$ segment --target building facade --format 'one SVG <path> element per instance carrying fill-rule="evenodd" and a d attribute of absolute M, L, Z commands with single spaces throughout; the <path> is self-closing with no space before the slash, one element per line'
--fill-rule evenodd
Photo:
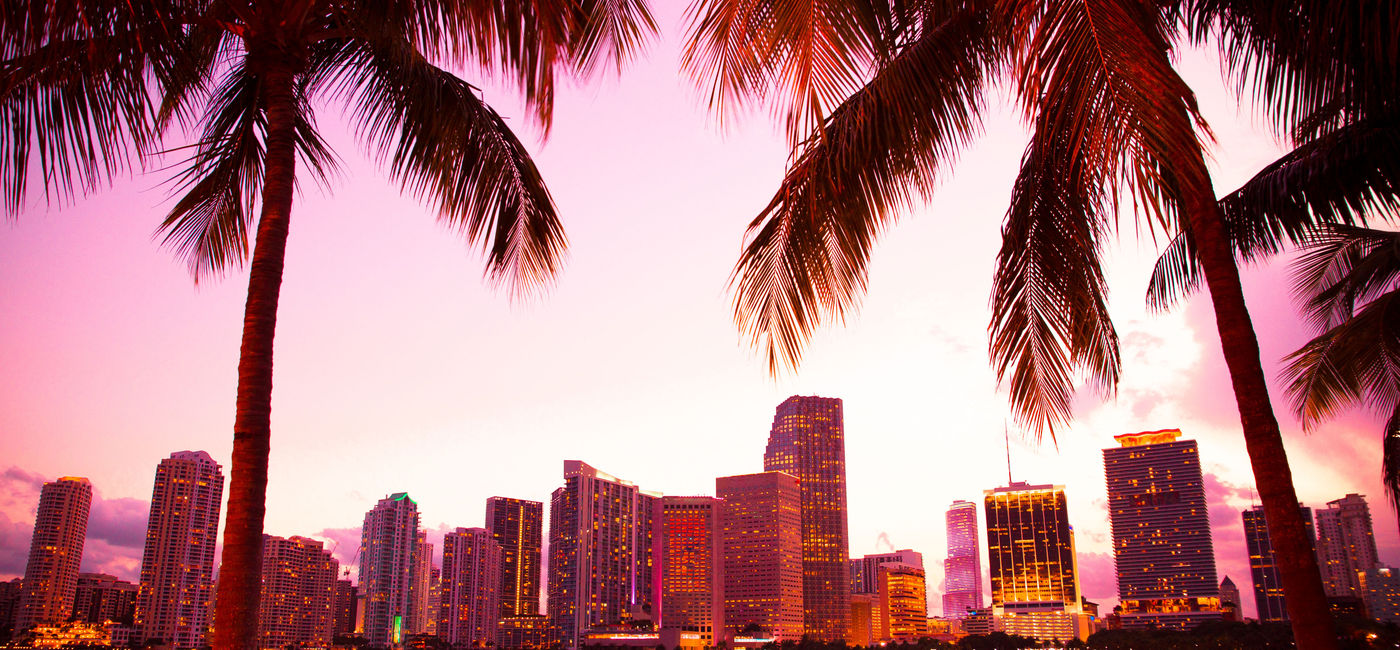
<path fill-rule="evenodd" d="M 133 625 L 139 588 L 137 584 L 119 579 L 112 575 L 96 573 L 79 573 L 74 597 L 73 620 L 90 623 L 101 623 L 112 622 L 128 626 Z"/>
<path fill-rule="evenodd" d="M 1360 572 L 1358 578 L 1359 586 L 1366 608 L 1367 614 L 1373 619 L 1387 623 L 1400 623 L 1400 569 L 1385 567 L 1378 567 Z"/>
<path fill-rule="evenodd" d="M 543 503 L 503 497 L 490 497 L 486 503 L 486 526 L 502 549 L 500 597 L 501 617 L 533 616 L 539 614 L 543 536 Z"/>
<path fill-rule="evenodd" d="M 356 624 L 359 600 L 356 586 L 348 579 L 341 579 L 336 581 L 335 589 L 334 612 L 335 619 L 334 626 L 334 636 L 348 636 L 356 632 Z"/>
<path fill-rule="evenodd" d="M 814 641 L 835 642 L 847 639 L 850 611 L 850 591 L 843 405 L 841 399 L 810 396 L 792 396 L 777 407 L 764 457 L 764 470 L 790 473 L 798 478 L 802 497 L 803 588 L 804 632 Z"/>
<path fill-rule="evenodd" d="M 21 632 L 42 625 L 67 621 L 71 615 L 83 551 L 92 496 L 92 486 L 86 478 L 63 477 L 42 485 L 14 629 Z"/>
<path fill-rule="evenodd" d="M 912 643 L 927 634 L 927 612 L 925 574 L 923 568 L 901 563 L 882 563 L 877 570 L 879 613 L 882 620 L 878 626 L 882 641 L 892 643 Z"/>
<path fill-rule="evenodd" d="M 416 503 L 405 493 L 395 493 L 379 501 L 365 516 L 359 555 L 359 589 L 363 604 L 363 632 L 369 646 L 386 647 L 401 643 L 409 630 L 414 579 L 419 549 L 419 515 Z"/>
<path fill-rule="evenodd" d="M 576 648 L 584 634 L 592 627 L 652 616 L 654 553 L 654 507 L 659 495 L 641 491 L 637 486 L 600 471 L 580 461 L 566 460 L 564 464 L 565 485 L 552 493 L 550 515 L 550 545 L 547 614 L 563 648 Z"/>
<path fill-rule="evenodd" d="M 1227 576 L 1222 579 L 1219 589 L 1219 595 L 1221 603 L 1222 619 L 1228 622 L 1242 622 L 1243 618 L 1241 614 L 1242 609 L 1240 592 L 1234 582 Z"/>
<path fill-rule="evenodd" d="M 336 587 L 339 564 L 320 541 L 297 536 L 287 538 L 263 535 L 262 578 L 257 637 L 258 648 L 277 650 L 290 647 L 317 648 L 329 647 L 334 636 Z"/>
<path fill-rule="evenodd" d="M 182 450 L 163 460 L 157 466 L 143 556 L 136 615 L 137 632 L 144 642 L 158 641 L 180 650 L 203 647 L 212 618 L 214 591 L 213 571 L 224 478 L 220 467 L 207 452 Z"/>
<path fill-rule="evenodd" d="M 1016 483 L 984 492 L 992 613 L 999 630 L 1046 640 L 1086 639 L 1089 633 L 1087 617 L 1082 612 L 1073 534 L 1068 519 L 1066 498 L 1063 486 Z"/>
<path fill-rule="evenodd" d="M 951 505 L 946 514 L 947 556 L 944 562 L 945 590 L 942 600 L 944 617 L 962 619 L 969 611 L 984 608 L 984 603 L 977 509 L 977 505 L 972 502 L 957 500 Z"/>
<path fill-rule="evenodd" d="M 1208 620 L 1220 620 L 1219 589 L 1198 448 L 1195 440 L 1182 440 L 1179 428 L 1114 436 L 1120 446 L 1103 450 L 1108 502 L 1123 629 L 1161 628 L 1189 630 Z"/>
<path fill-rule="evenodd" d="M 1352 492 L 1341 499 L 1328 502 L 1327 508 L 1316 511 L 1317 545 L 1318 558 L 1326 594 L 1333 598 L 1350 597 L 1361 598 L 1358 573 L 1380 567 L 1375 543 L 1370 512 L 1364 496 Z"/>
<path fill-rule="evenodd" d="M 677 497 L 665 496 L 658 501 L 657 524 L 657 558 L 660 576 L 656 584 L 658 593 L 654 601 L 659 609 L 660 628 L 681 630 L 681 639 L 694 642 L 687 645 L 714 646 L 726 639 L 724 615 L 724 561 L 720 520 L 720 500 L 713 497 Z"/>
<path fill-rule="evenodd" d="M 1285 597 L 1281 584 L 1262 505 L 1257 505 L 1249 510 L 1241 511 L 1246 547 L 1249 557 L 1252 583 L 1257 609 L 1257 619 L 1262 622 L 1289 622 Z M 1299 505 L 1309 541 L 1314 539 L 1313 509 Z"/>
<path fill-rule="evenodd" d="M 790 474 L 779 472 L 763 473 L 716 478 L 716 495 L 721 501 L 719 523 L 722 532 L 724 615 L 725 624 L 734 634 L 752 637 L 752 630 L 779 641 L 800 640 L 804 630 L 801 494 L 798 478 Z"/>
<path fill-rule="evenodd" d="M 501 617 L 500 597 L 503 551 L 492 533 L 484 528 L 458 528 L 444 537 L 441 598 L 441 617 L 437 627 L 437 636 L 453 645 L 483 646 L 496 642 L 498 624 Z"/>
<path fill-rule="evenodd" d="M 851 592 L 871 594 L 879 592 L 879 584 L 878 574 L 880 566 L 884 564 L 897 563 L 924 569 L 922 554 L 912 550 L 906 549 L 886 553 L 866 555 L 860 558 L 849 559 Z"/>

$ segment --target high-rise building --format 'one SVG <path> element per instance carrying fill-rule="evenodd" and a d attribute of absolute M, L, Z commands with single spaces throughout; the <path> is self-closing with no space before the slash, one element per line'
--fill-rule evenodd
<path fill-rule="evenodd" d="M 356 587 L 349 579 L 341 579 L 336 581 L 334 607 L 335 615 L 334 636 L 349 636 L 356 631 L 357 607 L 359 600 Z"/>
<path fill-rule="evenodd" d="M 746 630 L 756 629 L 777 641 L 800 640 L 804 630 L 801 495 L 798 478 L 778 471 L 716 478 L 716 494 L 720 501 L 720 525 L 722 532 L 725 625 L 736 634 L 751 636 Z"/>
<path fill-rule="evenodd" d="M 866 555 L 860 558 L 853 558 L 849 560 L 852 593 L 879 593 L 878 569 L 881 565 L 891 563 L 899 563 L 924 569 L 922 554 L 909 549 L 905 549 L 886 553 Z"/>
<path fill-rule="evenodd" d="M 503 551 L 491 532 L 484 528 L 459 528 L 444 537 L 443 548 L 441 615 L 437 628 L 439 637 L 455 646 L 483 647 L 495 643 L 500 615 L 500 595 Z"/>
<path fill-rule="evenodd" d="M 85 539 L 93 488 L 87 478 L 63 477 L 42 485 L 15 624 L 15 631 L 24 631 L 39 625 L 67 621 L 71 614 Z"/>
<path fill-rule="evenodd" d="M 1375 543 L 1369 507 L 1362 495 L 1351 493 L 1340 499 L 1328 502 L 1328 508 L 1316 511 L 1317 550 L 1325 591 L 1329 597 L 1361 597 L 1358 573 L 1380 567 Z"/>
<path fill-rule="evenodd" d="M 1387 623 L 1400 623 L 1400 569 L 1385 567 L 1378 567 L 1359 572 L 1358 576 L 1359 590 L 1365 603 L 1366 611 L 1370 618 Z"/>
<path fill-rule="evenodd" d="M 1009 633 L 1047 640 L 1088 639 L 1088 621 L 1082 610 L 1073 533 L 1068 520 L 1066 497 L 1063 486 L 1030 484 L 1016 481 L 1009 486 L 985 491 L 988 554 L 992 593 L 992 612 L 999 628 Z"/>
<path fill-rule="evenodd" d="M 947 556 L 944 562 L 945 592 L 942 599 L 944 617 L 960 619 L 967 615 L 968 611 L 982 608 L 984 603 L 978 527 L 977 506 L 973 502 L 956 500 L 946 512 Z"/>
<path fill-rule="evenodd" d="M 1239 589 L 1229 577 L 1225 575 L 1219 587 L 1219 596 L 1221 604 L 1222 619 L 1228 622 L 1241 622 L 1243 618 L 1241 614 L 1242 609 Z"/>
<path fill-rule="evenodd" d="M 0 639 L 9 640 L 12 634 L 22 592 L 22 578 L 15 578 L 8 581 L 0 581 Z"/>
<path fill-rule="evenodd" d="M 112 575 L 96 573 L 79 573 L 74 597 L 73 620 L 90 623 L 104 623 L 109 621 L 129 626 L 133 624 L 139 586 L 133 583 L 119 579 Z"/>
<path fill-rule="evenodd" d="M 882 641 L 903 643 L 914 642 L 927 634 L 927 611 L 925 573 L 923 568 L 896 562 L 879 564 L 877 573 L 879 612 L 882 619 L 878 626 L 881 632 Z"/>
<path fill-rule="evenodd" d="M 843 403 L 837 398 L 792 396 L 777 407 L 764 457 L 764 470 L 790 473 L 798 478 L 802 496 L 804 633 L 814 641 L 834 642 L 846 640 L 850 613 L 850 597 Z"/>
<path fill-rule="evenodd" d="M 853 592 L 851 598 L 850 615 L 850 625 L 848 634 L 847 645 L 872 648 L 880 644 L 883 633 L 879 628 L 878 622 L 882 621 L 879 611 L 879 593 L 867 593 Z"/>
<path fill-rule="evenodd" d="M 299 536 L 285 538 L 264 534 L 263 539 L 261 586 L 257 638 L 258 648 L 280 650 L 290 647 L 329 647 L 334 635 L 336 586 L 339 564 L 319 541 Z"/>
<path fill-rule="evenodd" d="M 695 633 L 699 645 L 711 647 L 725 641 L 723 555 L 723 539 L 720 521 L 720 500 L 713 497 L 667 497 L 659 499 L 659 512 L 656 520 L 659 570 L 658 594 L 654 601 L 660 610 L 660 626 L 664 629 L 679 629 L 683 635 Z"/>
<path fill-rule="evenodd" d="M 378 501 L 375 507 L 366 513 L 362 529 L 362 540 L 359 553 L 359 589 L 363 604 L 363 631 L 369 645 L 384 647 L 401 643 L 408 632 L 414 581 L 419 553 L 419 515 L 416 504 L 406 493 L 396 493 Z"/>
<path fill-rule="evenodd" d="M 1262 505 L 1257 505 L 1241 512 L 1257 611 L 1257 617 L 1260 622 L 1289 622 L 1284 594 L 1281 584 Z M 1299 509 L 1310 541 L 1314 538 L 1312 509 L 1300 504 Z"/>
<path fill-rule="evenodd" d="M 433 545 L 427 541 L 426 532 L 420 529 L 417 533 L 412 562 L 412 573 L 409 586 L 409 608 L 405 623 L 405 631 L 410 634 L 432 634 L 436 626 L 434 612 L 437 608 L 433 603 L 436 586 L 433 579 L 435 574 Z"/>
<path fill-rule="evenodd" d="M 1182 440 L 1179 428 L 1114 436 L 1120 446 L 1103 450 L 1111 529 L 1123 629 L 1160 628 L 1190 630 L 1206 620 L 1220 620 L 1219 589 L 1198 448 L 1195 440 Z"/>
<path fill-rule="evenodd" d="M 495 496 L 486 501 L 486 526 L 502 549 L 500 599 L 501 617 L 533 616 L 539 613 L 539 604 L 543 538 L 543 504 L 539 502 Z"/>
<path fill-rule="evenodd" d="M 600 471 L 580 461 L 566 460 L 564 464 L 565 485 L 552 493 L 550 513 L 550 550 L 547 613 L 563 647 L 575 648 L 583 634 L 593 626 L 652 616 L 652 572 L 655 566 L 652 544 L 655 500 L 661 495 L 641 491 L 637 486 Z"/>
<path fill-rule="evenodd" d="M 213 571 L 224 478 L 220 466 L 205 451 L 181 451 L 160 462 L 156 472 L 143 556 L 136 615 L 137 631 L 144 642 L 161 642 L 179 650 L 202 647 L 212 620 L 214 588 Z"/>

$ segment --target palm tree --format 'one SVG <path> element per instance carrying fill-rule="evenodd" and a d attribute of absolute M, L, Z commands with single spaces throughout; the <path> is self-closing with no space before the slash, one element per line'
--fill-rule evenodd
<path fill-rule="evenodd" d="M 500 116 L 477 95 L 474 87 L 435 64 L 476 66 L 516 82 L 536 122 L 549 129 L 556 73 L 589 73 L 610 62 L 620 67 L 655 27 L 644 0 L 518 0 L 487 2 L 328 0 L 94 0 L 49 3 L 19 0 L 0 5 L 0 183 L 10 214 L 20 210 L 34 162 L 50 201 L 93 190 L 158 150 L 171 127 L 198 135 L 178 180 L 181 195 L 160 227 L 166 242 L 187 260 L 196 281 L 247 263 L 249 231 L 255 230 L 240 359 L 229 496 L 215 623 L 215 648 L 233 650 L 252 647 L 258 608 L 261 542 L 269 452 L 274 330 L 298 160 L 305 167 L 301 179 L 325 180 L 336 163 L 315 125 L 313 103 L 323 99 L 343 104 L 359 135 L 406 190 L 431 204 L 442 220 L 487 253 L 487 276 L 517 293 L 537 288 L 554 276 L 566 242 L 551 197 L 527 151 Z"/>
<path fill-rule="evenodd" d="M 1197 130 L 1207 132 L 1190 90 L 1170 65 L 1174 5 L 1125 0 L 1043 3 L 1026 0 L 853 2 L 838 7 L 810 0 L 699 0 L 692 8 L 692 35 L 685 62 L 718 105 L 778 95 L 795 150 L 787 173 L 775 197 L 750 225 L 749 239 L 734 272 L 736 322 L 766 354 L 771 371 L 798 364 L 802 346 L 816 325 L 849 309 L 864 287 L 871 244 L 899 210 L 931 192 L 935 176 L 977 129 L 987 77 L 1009 71 L 1033 130 L 1006 218 L 994 287 L 990 351 L 999 379 L 1009 380 L 1013 409 L 1031 429 L 1051 432 L 1070 417 L 1075 370 L 1085 371 L 1101 388 L 1115 387 L 1120 369 L 1117 337 L 1107 311 L 1099 248 L 1112 229 L 1121 192 L 1127 192 L 1153 227 L 1189 232 L 1210 294 L 1256 481 L 1275 545 L 1297 644 L 1309 648 L 1335 648 L 1336 642 L 1316 566 L 1299 512 L 1279 428 L 1270 404 L 1256 340 Z M 1225 8 L 1204 2 L 1185 5 L 1198 37 L 1206 33 Z M 1285 105 L 1292 87 L 1270 88 Z"/>

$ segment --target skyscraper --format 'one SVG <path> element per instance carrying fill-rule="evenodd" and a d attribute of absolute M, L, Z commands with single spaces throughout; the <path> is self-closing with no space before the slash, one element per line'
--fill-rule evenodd
<path fill-rule="evenodd" d="M 953 502 L 946 514 L 947 556 L 944 562 L 945 590 L 943 597 L 943 613 L 944 617 L 961 619 L 970 611 L 984 607 L 979 546 L 977 507 L 975 503 L 959 500 Z"/>
<path fill-rule="evenodd" d="M 159 462 L 156 473 L 144 549 L 136 616 L 138 631 L 144 641 L 161 641 L 177 649 L 202 647 L 212 618 L 214 560 L 224 478 L 219 465 L 205 451 L 180 451 Z"/>
<path fill-rule="evenodd" d="M 1206 620 L 1220 620 L 1218 583 L 1203 481 L 1196 441 L 1180 439 L 1181 430 L 1170 429 L 1114 436 L 1120 446 L 1103 450 L 1109 512 L 1112 531 L 1122 625 L 1126 629 L 1166 628 L 1189 631 Z"/>
<path fill-rule="evenodd" d="M 1284 593 L 1281 584 L 1262 505 L 1241 512 L 1257 610 L 1257 619 L 1262 622 L 1285 622 L 1289 621 Z M 1311 508 L 1300 505 L 1300 510 L 1307 532 L 1308 539 L 1313 539 L 1313 514 Z"/>
<path fill-rule="evenodd" d="M 992 609 L 1001 629 L 1011 633 L 1047 640 L 1053 639 L 1086 638 L 1089 631 L 1080 601 L 1073 533 L 1068 521 L 1066 498 L 1063 486 L 1038 485 L 1016 482 L 1009 486 L 985 491 L 988 553 L 992 592 Z"/>
<path fill-rule="evenodd" d="M 539 611 L 539 604 L 543 535 L 543 503 L 496 496 L 488 499 L 486 505 L 486 526 L 502 549 L 500 597 L 501 617 L 536 615 Z"/>
<path fill-rule="evenodd" d="M 349 579 L 341 579 L 336 581 L 334 606 L 335 610 L 335 619 L 334 636 L 347 636 L 355 632 L 359 600 L 356 587 Z"/>
<path fill-rule="evenodd" d="M 659 500 L 659 517 L 656 521 L 659 571 L 658 596 L 653 600 L 660 611 L 660 626 L 698 635 L 702 646 L 714 646 L 725 640 L 722 532 L 720 522 L 719 499 L 712 497 L 668 497 Z"/>
<path fill-rule="evenodd" d="M 1328 508 L 1316 511 L 1316 520 L 1319 563 L 1326 593 L 1330 597 L 1361 597 L 1358 573 L 1379 567 L 1369 507 L 1362 495 L 1351 493 L 1340 499 L 1328 502 Z"/>
<path fill-rule="evenodd" d="M 869 554 L 859 558 L 853 558 L 849 560 L 851 576 L 851 593 L 879 593 L 879 584 L 878 575 L 879 567 L 884 564 L 898 563 L 924 570 L 922 554 L 909 549 L 905 549 L 879 554 Z"/>
<path fill-rule="evenodd" d="M 1240 593 L 1234 582 L 1226 575 L 1219 586 L 1219 595 L 1221 602 L 1222 619 L 1228 622 L 1242 622 Z"/>
<path fill-rule="evenodd" d="M 725 625 L 732 631 L 741 632 L 753 625 L 778 641 L 799 640 L 803 633 L 803 580 L 801 495 L 798 478 L 778 471 L 716 478 L 716 493 L 719 500 L 722 540 L 725 611 Z"/>
<path fill-rule="evenodd" d="M 879 613 L 882 619 L 878 626 L 882 633 L 882 640 L 901 643 L 914 642 L 927 634 L 927 612 L 925 574 L 923 568 L 896 562 L 878 564 L 877 574 Z"/>
<path fill-rule="evenodd" d="M 547 611 L 552 624 L 565 648 L 577 647 L 580 636 L 593 626 L 627 620 L 635 615 L 651 617 L 652 613 L 653 525 L 653 507 L 659 495 L 643 492 L 635 485 L 600 471 L 580 461 L 566 460 L 564 464 L 565 485 L 552 493 L 550 515 L 550 551 Z"/>
<path fill-rule="evenodd" d="M 66 621 L 71 614 L 82 556 L 92 495 L 92 487 L 88 479 L 77 477 L 63 477 L 42 485 L 15 624 L 15 631 L 25 631 L 37 625 Z"/>
<path fill-rule="evenodd" d="M 439 608 L 433 603 L 436 587 L 433 579 L 435 574 L 433 545 L 427 541 L 426 532 L 420 529 L 417 533 L 412 564 L 412 574 L 409 586 L 409 608 L 405 623 L 406 632 L 412 634 L 432 634 L 436 626 L 434 612 Z"/>
<path fill-rule="evenodd" d="M 257 634 L 258 648 L 281 649 L 289 646 L 306 647 L 329 647 L 334 634 L 336 585 L 339 564 L 319 541 L 297 536 L 287 538 L 263 535 L 262 578 Z"/>
<path fill-rule="evenodd" d="M 411 611 L 412 588 L 419 549 L 419 515 L 415 502 L 405 493 L 395 493 L 381 500 L 366 514 L 362 529 L 362 540 L 359 553 L 359 592 L 363 599 L 364 635 L 370 645 L 380 647 L 401 643 L 406 633 Z"/>
<path fill-rule="evenodd" d="M 842 400 L 835 398 L 792 396 L 777 407 L 764 457 L 764 471 L 782 471 L 798 477 L 802 496 L 804 632 L 814 641 L 834 642 L 846 640 L 850 613 L 850 595 L 843 411 Z"/>
<path fill-rule="evenodd" d="M 459 528 L 444 537 L 443 548 L 441 615 L 438 626 L 438 637 L 453 645 L 480 647 L 495 643 L 500 612 L 500 595 L 503 551 L 489 530 L 482 528 Z"/>

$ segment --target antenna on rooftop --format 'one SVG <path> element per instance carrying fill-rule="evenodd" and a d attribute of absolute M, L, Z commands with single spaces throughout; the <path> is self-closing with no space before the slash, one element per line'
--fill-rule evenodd
<path fill-rule="evenodd" d="M 1012 477 L 1011 458 L 1009 444 L 1009 429 L 1006 421 L 1004 419 L 1004 435 L 1006 447 L 1006 452 L 1008 475 L 1008 486 L 1010 486 L 1012 482 Z"/>

